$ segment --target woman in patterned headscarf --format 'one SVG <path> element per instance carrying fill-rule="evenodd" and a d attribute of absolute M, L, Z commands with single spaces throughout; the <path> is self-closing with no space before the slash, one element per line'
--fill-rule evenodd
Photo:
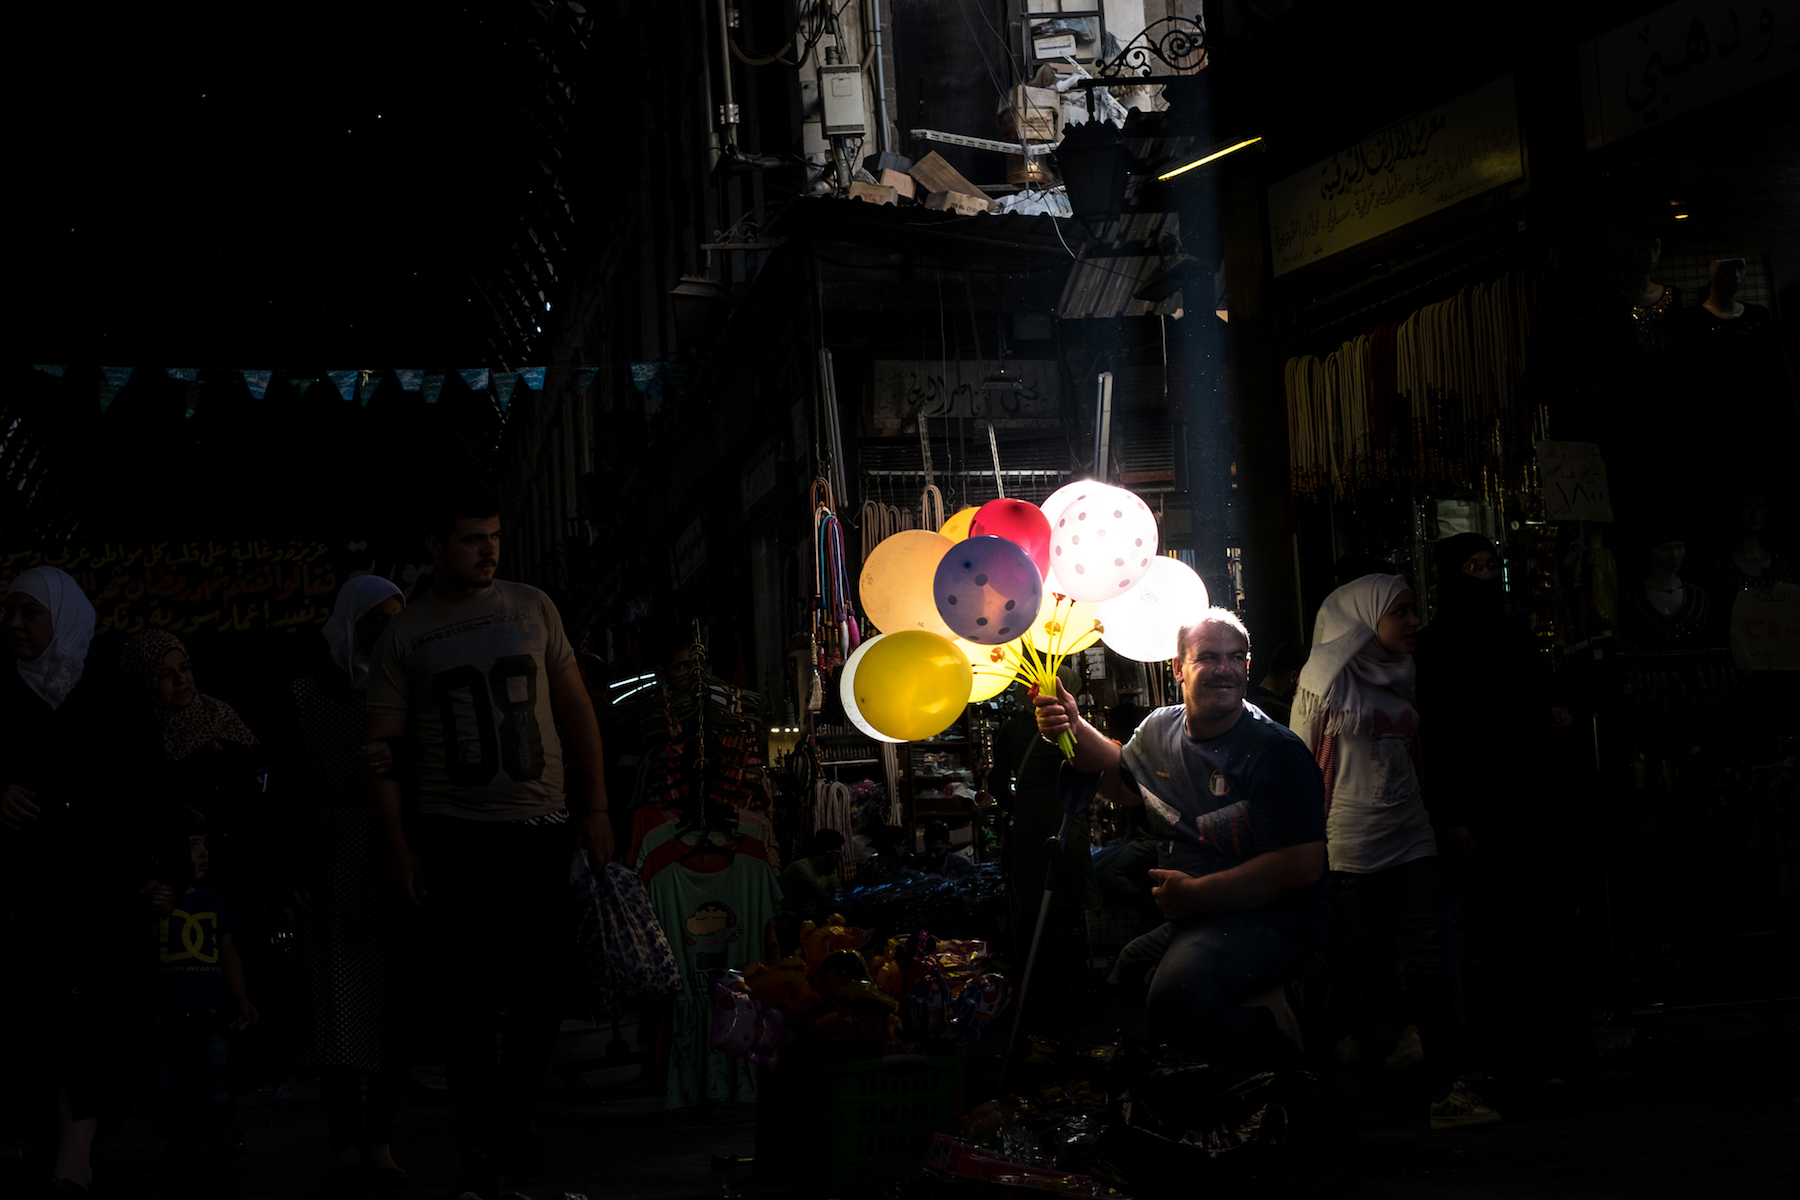
<path fill-rule="evenodd" d="M 387 624 L 404 606 L 401 590 L 381 576 L 361 575 L 346 581 L 322 630 L 332 668 L 290 684 L 299 735 L 291 773 L 297 784 L 294 840 L 302 858 L 296 890 L 296 1013 L 293 1067 L 320 1073 L 336 1182 L 347 1190 L 402 1188 L 408 1177 L 394 1162 L 389 1145 L 394 1114 L 410 1063 L 399 1044 L 393 946 L 389 938 L 388 905 L 377 827 L 363 791 L 365 772 L 383 773 L 392 767 L 391 749 L 383 744 L 363 745 L 364 709 L 370 651 Z"/>
<path fill-rule="evenodd" d="M 165 631 L 149 630 L 128 641 L 121 659 L 121 669 L 127 676 L 140 682 L 149 694 L 160 729 L 167 762 L 181 762 L 200 749 L 220 751 L 228 744 L 246 747 L 258 746 L 258 739 L 229 704 L 197 691 L 187 649 L 177 638 Z"/>

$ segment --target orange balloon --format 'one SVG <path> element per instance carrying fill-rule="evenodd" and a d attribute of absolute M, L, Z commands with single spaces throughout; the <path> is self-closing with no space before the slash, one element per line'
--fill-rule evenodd
<path fill-rule="evenodd" d="M 887 634 L 920 629 L 952 640 L 955 635 L 939 615 L 933 587 L 938 564 L 954 543 L 951 539 L 927 530 L 905 530 L 887 537 L 872 550 L 860 576 L 860 596 L 865 611 L 874 627 Z"/>
<path fill-rule="evenodd" d="M 938 532 L 943 536 L 950 538 L 953 542 L 963 540 L 970 536 L 971 524 L 974 517 L 979 511 L 979 507 L 969 507 L 959 511 L 946 520 Z"/>

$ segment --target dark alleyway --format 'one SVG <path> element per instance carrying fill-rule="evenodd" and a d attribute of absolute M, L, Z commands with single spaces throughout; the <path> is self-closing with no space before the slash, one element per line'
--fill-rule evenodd
<path fill-rule="evenodd" d="M 1561 1095 L 1514 1100 L 1503 1124 L 1467 1131 L 1433 1132 L 1398 1115 L 1410 1082 L 1344 1073 L 1338 1078 L 1358 1101 L 1359 1145 L 1354 1173 L 1328 1194 L 1349 1200 L 1697 1200 L 1703 1198 L 1771 1199 L 1792 1196 L 1800 1141 L 1800 1003 L 1783 1006 L 1775 1037 L 1767 1009 L 1690 1012 L 1636 1018 L 1595 1030 L 1605 1048 L 1592 1070 L 1569 1077 Z M 753 1184 L 746 1167 L 715 1173 L 713 1158 L 753 1155 L 756 1140 L 753 1105 L 721 1105 L 708 1120 L 663 1110 L 660 1091 L 635 1083 L 600 1084 L 578 1093 L 551 1082 L 539 1111 L 539 1128 L 550 1150 L 551 1172 L 527 1192 L 554 1200 L 568 1192 L 597 1200 L 704 1200 L 782 1194 Z M 315 1087 L 302 1084 L 285 1097 L 266 1087 L 245 1098 L 241 1115 L 247 1147 L 243 1165 L 241 1200 L 279 1200 L 316 1194 L 326 1130 Z M 421 1084 L 403 1105 L 395 1135 L 396 1156 L 412 1174 L 411 1196 L 437 1196 L 453 1184 L 456 1159 L 444 1095 Z M 98 1157 L 109 1195 L 121 1200 L 153 1199 L 161 1145 L 147 1121 L 131 1120 Z M 908 1195 L 963 1194 L 919 1178 Z"/>

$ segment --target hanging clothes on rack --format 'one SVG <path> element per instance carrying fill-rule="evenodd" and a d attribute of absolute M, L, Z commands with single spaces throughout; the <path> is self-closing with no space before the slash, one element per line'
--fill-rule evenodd
<path fill-rule="evenodd" d="M 679 861 L 704 838 L 715 838 L 720 832 L 743 853 L 760 856 L 777 872 L 782 866 L 775 842 L 772 824 L 766 816 L 749 810 L 733 810 L 728 817 L 698 827 L 682 823 L 682 810 L 671 804 L 654 806 L 642 830 L 634 823 L 634 836 L 630 859 L 646 886 L 661 869 Z"/>
<path fill-rule="evenodd" d="M 762 704 L 759 698 L 706 673 L 706 651 L 695 628 L 695 641 L 681 659 L 677 674 L 660 680 L 640 703 L 639 726 L 647 744 L 646 791 L 656 796 L 634 812 L 629 862 L 637 870 L 682 971 L 683 994 L 672 1003 L 666 1052 L 669 1066 L 666 1105 L 673 1109 L 755 1097 L 754 1077 L 746 1063 L 710 1052 L 711 982 L 723 970 L 763 958 L 781 896 L 776 874 L 780 863 L 768 817 L 749 808 L 761 797 Z"/>
<path fill-rule="evenodd" d="M 711 983 L 726 971 L 768 957 L 767 947 L 783 895 L 773 870 L 764 858 L 716 846 L 699 850 L 702 854 L 729 854 L 729 866 L 705 873 L 678 861 L 657 872 L 649 883 L 651 904 L 673 948 L 685 990 L 673 1003 L 664 1107 L 672 1109 L 729 1101 L 753 1101 L 756 1096 L 755 1074 L 749 1062 L 712 1051 L 709 1043 L 712 1015 Z"/>

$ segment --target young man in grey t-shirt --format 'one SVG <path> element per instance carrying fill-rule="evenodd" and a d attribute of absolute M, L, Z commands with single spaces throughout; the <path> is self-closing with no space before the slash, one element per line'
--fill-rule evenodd
<path fill-rule="evenodd" d="M 600 735 L 586 688 L 554 605 L 538 588 L 494 579 L 501 544 L 498 502 L 483 489 L 466 489 L 440 502 L 424 539 L 433 562 L 432 588 L 396 616 L 373 649 L 366 706 L 366 742 L 399 740 L 404 771 L 370 779 L 369 792 L 386 839 L 390 874 L 398 900 L 425 913 L 439 970 L 435 983 L 447 1004 L 448 1078 L 469 1191 L 482 1196 L 505 1181 L 525 1181 L 541 1172 L 542 1151 L 530 1121 L 537 1085 L 547 1067 L 558 1018 L 552 1005 L 572 936 L 567 920 L 568 869 L 579 838 L 599 865 L 613 855 Z"/>

